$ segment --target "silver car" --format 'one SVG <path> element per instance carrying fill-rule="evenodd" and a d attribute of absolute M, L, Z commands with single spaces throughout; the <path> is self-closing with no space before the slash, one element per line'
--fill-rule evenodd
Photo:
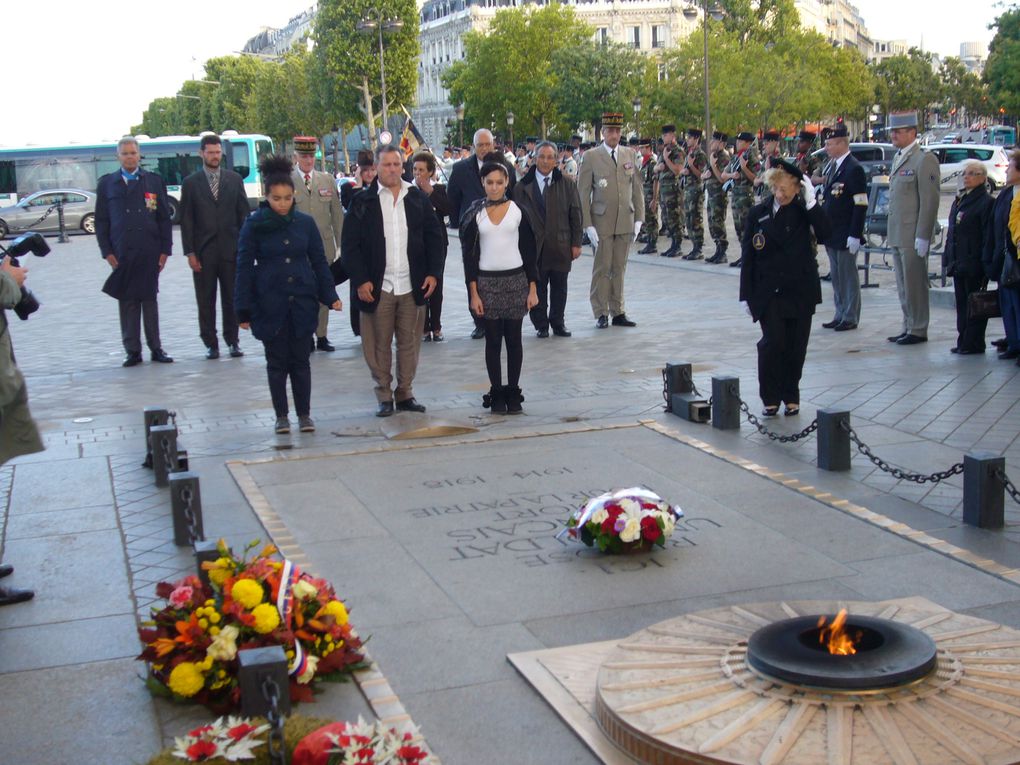
<path fill-rule="evenodd" d="M 89 234 L 95 234 L 95 215 L 96 197 L 94 193 L 78 189 L 52 189 L 33 193 L 12 206 L 0 208 L 0 238 L 25 231 L 54 232 L 59 231 L 59 219 L 57 203 L 63 201 L 65 230 L 70 231 L 79 229 Z"/>

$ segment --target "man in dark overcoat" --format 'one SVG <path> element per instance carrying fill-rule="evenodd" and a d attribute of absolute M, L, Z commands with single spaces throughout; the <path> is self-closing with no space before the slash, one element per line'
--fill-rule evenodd
<path fill-rule="evenodd" d="M 183 249 L 192 270 L 197 303 L 200 335 L 207 349 L 207 359 L 219 358 L 216 322 L 217 286 L 220 293 L 223 337 L 231 357 L 244 356 L 239 347 L 238 322 L 234 308 L 234 286 L 236 271 L 238 234 L 250 211 L 243 180 L 239 174 L 222 167 L 222 144 L 219 136 L 212 134 L 202 137 L 200 147 L 204 167 L 184 179 L 181 191 L 181 232 Z"/>
<path fill-rule="evenodd" d="M 152 361 L 169 364 L 174 360 L 164 352 L 160 343 L 157 299 L 159 275 L 172 251 L 171 219 L 165 184 L 160 176 L 139 168 L 141 156 L 138 141 L 131 136 L 119 140 L 117 151 L 121 169 L 100 178 L 97 187 L 96 210 L 96 237 L 102 256 L 114 270 L 103 286 L 103 291 L 118 300 L 122 340 L 127 356 L 123 364 L 128 367 L 142 363 L 140 322 L 143 326 Z"/>

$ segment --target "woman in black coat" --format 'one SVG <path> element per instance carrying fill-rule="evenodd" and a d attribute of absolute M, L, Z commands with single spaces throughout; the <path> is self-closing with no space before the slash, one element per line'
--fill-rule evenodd
<path fill-rule="evenodd" d="M 992 232 L 990 224 L 994 202 L 986 190 L 987 170 L 979 160 L 966 163 L 963 173 L 963 187 L 951 207 L 945 245 L 944 260 L 948 275 L 953 276 L 957 319 L 958 340 L 951 352 L 961 354 L 984 353 L 987 319 L 968 319 L 967 310 L 968 296 L 972 293 L 984 289 L 987 282 L 982 261 L 988 238 Z"/>
<path fill-rule="evenodd" d="M 290 161 L 283 157 L 271 156 L 262 160 L 260 167 L 264 180 L 266 201 L 245 221 L 239 235 L 235 306 L 240 328 L 251 331 L 265 346 L 269 387 L 276 416 L 275 431 L 279 433 L 290 433 L 286 381 L 289 376 L 301 433 L 315 430 L 310 414 L 311 378 L 309 360 L 311 348 L 307 338 L 316 330 L 320 302 L 338 311 L 342 308 L 324 252 L 323 244 L 313 217 L 294 209 L 294 191 Z"/>
<path fill-rule="evenodd" d="M 441 227 L 443 242 L 443 256 L 444 270 L 448 244 L 448 237 L 445 218 L 451 211 L 445 185 L 432 183 L 437 167 L 435 158 L 430 152 L 420 152 L 413 157 L 412 166 L 413 184 L 428 196 Z M 440 342 L 444 340 L 441 324 L 441 316 L 443 297 L 443 275 L 440 271 L 435 290 L 426 301 L 426 311 L 423 341 L 428 342 Z"/>
<path fill-rule="evenodd" d="M 750 210 L 742 240 L 740 300 L 746 302 L 753 320 L 761 324 L 762 337 L 758 344 L 759 391 L 764 407 L 762 414 L 767 417 L 776 416 L 781 402 L 786 404 L 784 415 L 796 415 L 800 407 L 799 387 L 815 306 L 822 301 L 814 241 L 828 241 L 831 228 L 828 217 L 816 202 L 813 185 L 797 167 L 787 161 L 777 161 L 765 175 L 764 180 L 772 192 Z"/>

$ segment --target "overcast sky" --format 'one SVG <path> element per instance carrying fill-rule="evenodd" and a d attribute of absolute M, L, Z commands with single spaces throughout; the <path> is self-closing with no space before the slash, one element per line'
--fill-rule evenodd
<path fill-rule="evenodd" d="M 0 134 L 0 145 L 43 144 L 116 138 L 141 120 L 143 110 L 154 97 L 173 95 L 184 79 L 202 78 L 202 63 L 208 58 L 237 51 L 263 26 L 281 27 L 315 0 L 246 0 L 230 3 L 211 3 L 206 0 L 177 0 L 171 3 L 65 0 L 3 0 L 0 27 L 2 31 L 6 106 Z M 958 55 L 960 42 L 992 39 L 987 26 L 999 12 L 995 0 L 892 0 L 856 0 L 873 38 L 903 39 L 944 55 Z"/>

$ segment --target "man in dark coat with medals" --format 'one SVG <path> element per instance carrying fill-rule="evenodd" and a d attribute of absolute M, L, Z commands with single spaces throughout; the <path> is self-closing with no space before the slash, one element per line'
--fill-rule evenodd
<path fill-rule="evenodd" d="M 157 298 L 159 276 L 172 250 L 171 220 L 165 185 L 160 176 L 139 168 L 140 154 L 138 141 L 130 136 L 119 140 L 117 152 L 122 168 L 99 179 L 97 187 L 96 210 L 96 237 L 102 256 L 114 270 L 103 286 L 103 291 L 118 300 L 122 340 L 127 355 L 123 366 L 133 366 L 142 363 L 140 322 L 143 326 L 152 361 L 166 363 L 174 361 L 163 350 L 160 343 Z"/>

